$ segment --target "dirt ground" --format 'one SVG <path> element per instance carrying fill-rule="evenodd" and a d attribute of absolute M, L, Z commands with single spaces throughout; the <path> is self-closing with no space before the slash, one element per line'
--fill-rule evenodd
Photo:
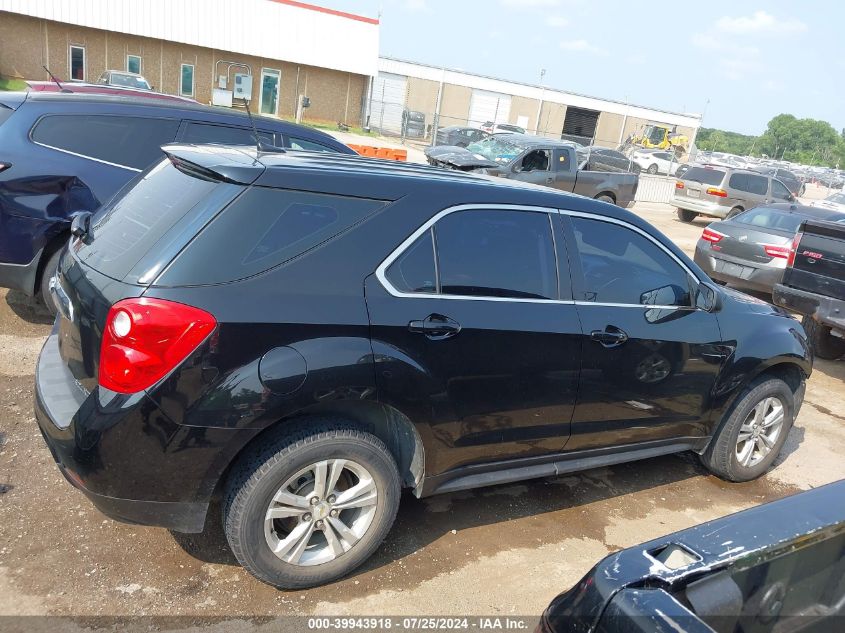
<path fill-rule="evenodd" d="M 294 614 L 500 614 L 538 615 L 554 595 L 566 589 L 609 552 L 748 507 L 845 477 L 845 362 L 817 361 L 804 404 L 778 465 L 764 477 L 748 484 L 728 484 L 706 473 L 691 454 L 670 456 L 571 475 L 418 500 L 406 494 L 393 530 L 377 554 L 352 576 L 326 587 L 285 593 L 260 583 L 237 566 L 222 537 L 217 509 L 206 534 L 176 535 L 160 529 L 125 525 L 108 520 L 62 478 L 41 438 L 33 416 L 33 369 L 41 345 L 50 328 L 49 319 L 18 293 L 0 292 L 0 614 L 104 615 L 275 616 Z M 667 205 L 637 203 L 634 211 L 659 227 L 690 253 L 705 221 L 682 225 Z"/>

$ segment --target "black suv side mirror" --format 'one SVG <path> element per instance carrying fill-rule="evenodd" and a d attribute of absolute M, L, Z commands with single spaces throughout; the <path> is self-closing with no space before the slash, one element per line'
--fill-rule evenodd
<path fill-rule="evenodd" d="M 710 312 L 716 312 L 721 309 L 722 301 L 722 296 L 720 291 L 716 286 L 709 283 L 700 282 L 697 287 L 695 293 L 695 307 Z"/>

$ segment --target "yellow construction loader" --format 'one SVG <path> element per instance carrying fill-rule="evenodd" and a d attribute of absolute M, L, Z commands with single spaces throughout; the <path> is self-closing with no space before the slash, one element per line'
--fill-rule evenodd
<path fill-rule="evenodd" d="M 678 134 L 676 128 L 670 128 L 664 125 L 656 124 L 646 124 L 640 134 L 633 134 L 628 138 L 624 144 L 624 149 L 628 149 L 634 147 L 640 147 L 650 149 L 672 149 L 675 153 L 678 159 L 682 159 L 688 152 L 689 139 L 686 135 Z"/>

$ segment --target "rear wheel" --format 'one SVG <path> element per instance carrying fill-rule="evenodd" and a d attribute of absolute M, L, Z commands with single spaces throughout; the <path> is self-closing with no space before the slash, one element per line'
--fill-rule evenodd
<path fill-rule="evenodd" d="M 792 426 L 794 411 L 794 394 L 787 384 L 781 379 L 762 376 L 751 383 L 742 393 L 717 431 L 701 458 L 704 465 L 713 473 L 726 480 L 737 482 L 747 481 L 759 477 L 771 466 L 781 449 Z"/>
<path fill-rule="evenodd" d="M 647 172 L 649 174 L 653 175 L 657 174 L 658 170 L 658 166 L 657 164 L 653 164 L 648 167 Z"/>
<path fill-rule="evenodd" d="M 56 274 L 62 251 L 61 248 L 52 254 L 45 264 L 41 274 L 40 289 L 39 289 L 41 300 L 52 316 L 55 317 L 57 313 L 57 308 L 49 290 L 49 281 Z"/>
<path fill-rule="evenodd" d="M 615 204 L 615 202 L 612 197 L 606 194 L 602 194 L 595 197 L 595 199 L 599 201 L 604 202 L 611 204 Z"/>
<path fill-rule="evenodd" d="M 394 460 L 382 441 L 339 420 L 321 418 L 307 420 L 294 431 L 268 440 L 239 460 L 227 483 L 223 512 L 224 530 L 233 553 L 244 568 L 259 579 L 278 588 L 304 588 L 326 583 L 346 575 L 370 557 L 386 536 L 396 516 L 400 494 L 400 477 Z"/>
<path fill-rule="evenodd" d="M 726 216 L 725 219 L 730 219 L 743 212 L 745 210 L 741 207 L 737 206 L 737 207 L 732 208 Z"/>
<path fill-rule="evenodd" d="M 688 223 L 692 222 L 699 214 L 690 210 L 678 208 L 677 213 L 678 218 L 683 222 Z"/>
<path fill-rule="evenodd" d="M 836 360 L 845 354 L 845 339 L 834 336 L 831 332 L 831 328 L 820 324 L 813 318 L 806 316 L 802 320 L 802 324 L 808 336 L 810 343 L 815 355 L 819 358 L 827 360 Z"/>

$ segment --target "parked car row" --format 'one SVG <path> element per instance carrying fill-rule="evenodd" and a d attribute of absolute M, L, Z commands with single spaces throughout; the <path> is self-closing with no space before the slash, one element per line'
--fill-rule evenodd
<path fill-rule="evenodd" d="M 163 157 L 160 147 L 171 142 L 255 145 L 255 134 L 245 113 L 199 105 L 194 102 L 148 98 L 142 99 L 107 95 L 52 93 L 37 91 L 26 93 L 0 93 L 0 224 L 0 286 L 47 298 L 48 282 L 55 273 L 61 250 L 69 239 L 73 215 L 98 208 L 128 182 Z M 352 150 L 324 132 L 275 119 L 255 116 L 256 133 L 263 143 L 277 147 L 353 154 Z M 55 309 L 51 301 L 44 301 L 51 310 Z"/>

